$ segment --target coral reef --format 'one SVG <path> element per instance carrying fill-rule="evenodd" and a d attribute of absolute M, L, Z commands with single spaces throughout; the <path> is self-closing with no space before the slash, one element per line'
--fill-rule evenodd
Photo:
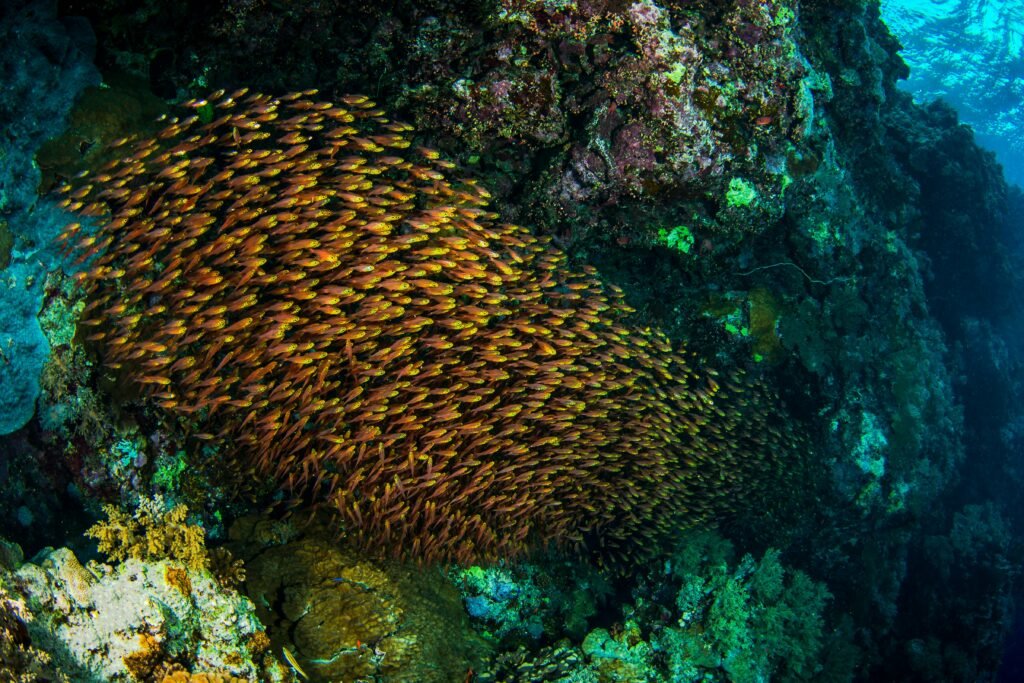
<path fill-rule="evenodd" d="M 511 635 L 520 635 L 536 640 L 543 634 L 542 611 L 547 598 L 529 576 L 517 578 L 510 569 L 502 567 L 484 567 L 474 566 L 455 571 L 453 579 L 462 594 L 467 613 L 474 619 L 484 623 L 490 630 L 484 635 L 492 635 L 496 638 L 503 639 Z"/>
<path fill-rule="evenodd" d="M 91 563 L 85 568 L 68 549 L 49 550 L 31 562 L 0 572 L 0 587 L 28 607 L 19 614 L 25 639 L 48 656 L 50 670 L 57 678 L 86 683 L 104 683 L 161 680 L 175 671 L 216 672 L 245 680 L 285 681 L 291 679 L 275 658 L 266 656 L 266 639 L 251 602 L 233 591 L 225 591 L 208 571 L 189 568 L 177 561 L 127 559 L 116 567 Z"/>
<path fill-rule="evenodd" d="M 976 365 L 987 354 L 970 345 L 971 317 L 997 318 L 1009 312 L 1007 297 L 1020 288 L 1013 261 L 1018 250 L 1006 209 L 1011 198 L 990 156 L 980 151 L 946 107 L 918 108 L 895 85 L 907 72 L 896 42 L 879 19 L 876 3 L 841 2 L 830 7 L 806 5 L 800 19 L 807 32 L 803 53 L 829 75 L 834 88 L 828 118 L 832 150 L 813 171 L 809 194 L 796 183 L 786 194 L 794 199 L 793 211 L 809 219 L 799 231 L 802 253 L 817 253 L 818 279 L 830 283 L 827 292 L 805 298 L 778 321 L 782 342 L 837 391 L 822 392 L 834 400 L 825 450 L 833 454 L 832 489 L 821 504 L 812 554 L 819 573 L 833 577 L 829 588 L 858 624 L 871 624 L 860 636 L 872 677 L 926 681 L 921 671 L 907 671 L 907 648 L 926 631 L 943 647 L 963 653 L 972 679 L 995 671 L 992 656 L 976 644 L 1001 638 L 1008 626 L 997 618 L 988 622 L 989 636 L 955 636 L 921 606 L 942 604 L 949 598 L 931 558 L 922 549 L 922 536 L 950 528 L 952 511 L 999 486 L 995 462 L 1010 455 L 994 436 L 1014 392 Z M 1005 581 L 990 581 L 991 594 L 971 600 L 986 602 L 1010 599 Z M 907 591 L 930 596 L 912 604 L 902 600 Z M 953 483 L 970 480 L 970 493 Z M 1007 364 L 999 375 L 1018 372 Z M 854 257 L 863 265 L 849 268 Z"/>
<path fill-rule="evenodd" d="M 509 139 L 544 147 L 564 146 L 569 149 L 544 170 L 548 209 L 570 216 L 606 202 L 626 201 L 631 197 L 706 192 L 709 199 L 722 201 L 721 195 L 742 183 L 747 207 L 753 205 L 754 185 L 733 173 L 757 177 L 766 194 L 762 209 L 777 201 L 782 176 L 767 174 L 764 159 L 785 154 L 788 144 L 781 132 L 801 129 L 809 123 L 799 101 L 806 68 L 791 37 L 795 14 L 787 2 L 724 4 L 717 19 L 723 30 L 712 37 L 698 12 L 646 1 L 620 6 L 609 2 L 548 4 L 507 1 L 490 18 L 496 30 L 487 47 L 489 59 L 476 62 L 478 72 L 408 95 L 418 106 L 419 124 L 447 131 L 479 152 Z M 723 216 L 720 231 L 752 232 L 767 224 L 767 213 L 748 212 L 740 222 Z M 440 96 L 455 102 L 455 108 L 440 109 Z M 589 122 L 584 128 L 569 125 L 571 116 Z"/>
<path fill-rule="evenodd" d="M 95 80 L 85 22 L 19 1 L 2 19 L 6 173 L 0 175 L 0 286 L 0 354 L 13 336 L 27 342 L 0 371 L 0 402 L 11 400 L 11 435 L 0 436 L 3 530 L 30 552 L 65 544 L 86 558 L 82 530 L 104 502 L 131 509 L 156 492 L 196 513 L 162 528 L 165 509 L 153 510 L 154 555 L 139 519 L 119 511 L 99 527 L 123 567 L 167 563 L 160 590 L 194 596 L 207 578 L 248 591 L 268 633 L 254 632 L 245 650 L 295 662 L 275 669 L 282 678 L 363 676 L 412 681 L 478 681 L 849 680 L 856 664 L 859 680 L 994 679 L 1019 580 L 1021 506 L 1024 393 L 1019 300 L 1024 201 L 947 105 L 917 106 L 896 84 L 908 73 L 873 1 L 396 0 L 390 3 L 121 0 L 60 0 L 62 10 L 92 16 L 106 86 L 87 90 L 68 116 L 71 97 Z M 65 646 L 29 634 L 33 607 L 16 585 L 3 584 L 0 661 L 19 674 L 70 678 Z M 166 653 L 164 632 L 142 625 L 88 665 L 132 667 L 152 681 L 250 674 Z M 245 533 L 260 542 L 202 550 L 199 521 L 214 539 L 237 512 L 275 504 L 304 514 L 308 503 L 335 516 L 310 533 L 262 519 Z M 600 577 L 588 557 L 540 552 L 514 561 L 446 568 L 462 599 L 435 569 L 370 560 L 397 547 L 422 559 L 483 561 L 549 545 L 591 548 L 631 574 Z M 90 216 L 65 245 L 86 259 L 54 274 L 53 232 L 67 219 L 34 191 L 89 170 L 66 195 Z M 179 101 L 245 85 L 276 93 L 319 87 L 324 95 L 210 97 L 151 126 L 145 119 L 166 108 L 145 90 Z M 735 552 L 713 535 L 692 535 L 678 554 L 661 553 L 686 525 L 723 520 Z M 193 569 L 164 558 L 192 529 Z M 815 456 L 790 458 L 794 414 Z M 366 92 L 416 128 L 384 120 L 382 109 L 344 92 Z M 458 181 L 447 158 L 473 170 L 477 183 Z M 29 157 L 68 120 L 68 133 L 38 149 L 39 175 Z M 316 633 L 336 622 L 344 642 Z M 779 388 L 789 408 L 781 412 L 767 385 Z"/>
<path fill-rule="evenodd" d="M 679 585 L 675 601 L 675 624 L 666 627 L 653 639 L 654 647 L 669 652 L 670 680 L 704 680 L 705 670 L 719 671 L 718 676 L 732 681 L 848 679 L 853 671 L 824 673 L 825 609 L 830 596 L 823 584 L 815 582 L 802 572 L 787 569 L 781 564 L 778 550 L 768 549 L 759 561 L 748 555 L 735 562 L 730 544 L 711 532 L 691 535 L 666 570 Z"/>
<path fill-rule="evenodd" d="M 542 562 L 508 563 L 492 566 L 453 567 L 448 574 L 462 595 L 463 603 L 476 628 L 502 651 L 511 652 L 522 643 L 533 648 L 543 639 L 567 637 L 575 641 L 581 640 L 589 631 L 588 624 L 608 601 L 613 591 L 608 577 L 583 560 L 568 557 L 556 562 L 552 557 Z"/>
<path fill-rule="evenodd" d="M 799 162 L 809 156 L 804 139 L 818 126 L 829 86 L 801 54 L 797 3 L 791 1 L 690 3 L 592 1 L 588 2 L 447 2 L 397 2 L 387 7 L 337 0 L 300 8 L 277 6 L 272 11 L 245 0 L 230 0 L 198 22 L 195 0 L 173 6 L 149 1 L 146 12 L 128 12 L 123 0 L 106 0 L 85 9 L 101 30 L 99 63 L 145 76 L 168 96 L 245 83 L 272 92 L 315 86 L 326 92 L 367 92 L 391 102 L 394 112 L 413 121 L 452 157 L 477 166 L 497 195 L 502 214 L 572 243 L 614 237 L 650 244 L 650 226 L 696 212 L 702 219 L 701 237 L 730 245 L 765 229 L 780 218 L 784 188 Z M 728 204 L 727 191 L 736 182 L 745 182 L 758 199 L 740 207 Z"/>
<path fill-rule="evenodd" d="M 21 0 L 7 4 L 0 20 L 0 36 L 5 46 L 0 62 L 0 73 L 5 85 L 0 104 L 0 118 L 6 131 L 0 146 L 0 217 L 3 223 L 5 267 L 0 276 L 0 436 L 18 430 L 32 418 L 40 389 L 39 376 L 50 350 L 36 317 L 42 305 L 44 276 L 53 267 L 57 254 L 51 242 L 68 218 L 49 200 L 40 200 L 35 191 L 40 175 L 31 158 L 43 140 L 58 133 L 74 98 L 81 89 L 100 80 L 88 57 L 93 39 L 86 23 L 59 20 L 52 5 Z"/>
<path fill-rule="evenodd" d="M 830 630 L 826 624 L 826 605 L 830 597 L 824 585 L 781 564 L 778 550 L 768 549 L 758 561 L 748 554 L 737 561 L 732 545 L 714 532 L 689 533 L 677 552 L 660 569 L 648 572 L 634 590 L 634 603 L 624 608 L 622 620 L 609 628 L 594 628 L 577 645 L 567 640 L 531 652 L 523 646 L 494 655 L 482 670 L 478 680 L 526 682 L 556 680 L 585 682 L 732 681 L 739 683 L 769 680 L 788 681 L 851 680 L 859 653 L 851 643 L 848 624 Z"/>
<path fill-rule="evenodd" d="M 441 573 L 394 562 L 373 562 L 334 540 L 331 533 L 315 525 L 298 539 L 263 547 L 252 541 L 265 521 L 244 517 L 231 528 L 232 547 L 245 558 L 247 569 L 244 590 L 257 605 L 256 613 L 266 625 L 275 651 L 288 650 L 311 681 L 361 681 L 443 683 L 462 680 L 488 648 L 471 630 L 455 590 Z"/>
<path fill-rule="evenodd" d="M 96 234 L 76 222 L 62 236 L 88 268 L 79 278 L 88 298 L 80 325 L 106 367 L 182 422 L 196 437 L 230 445 L 243 470 L 268 473 L 289 490 L 327 497 L 343 518 L 346 531 L 371 549 L 389 548 L 421 559 L 492 559 L 548 543 L 588 546 L 613 561 L 656 550 L 658 539 L 734 508 L 802 448 L 794 429 L 776 410 L 771 393 L 740 369 L 720 376 L 657 331 L 625 325 L 632 311 L 617 288 L 604 289 L 592 270 L 570 271 L 564 254 L 517 226 L 496 224 L 485 209 L 487 193 L 475 184 L 446 181 L 447 161 L 422 148 L 408 162 L 396 154 L 410 145 L 403 124 L 389 123 L 366 97 L 348 96 L 339 104 L 309 100 L 300 92 L 278 99 L 242 91 L 191 104 L 194 114 L 129 149 L 125 157 L 63 189 L 70 209 L 105 220 Z"/>

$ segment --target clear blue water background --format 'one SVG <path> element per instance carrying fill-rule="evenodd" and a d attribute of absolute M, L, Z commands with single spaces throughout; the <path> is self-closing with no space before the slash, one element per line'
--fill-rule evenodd
<path fill-rule="evenodd" d="M 956 108 L 962 121 L 973 127 L 979 144 L 994 151 L 1008 181 L 1024 187 L 1024 0 L 882 0 L 883 18 L 904 47 L 903 56 L 911 70 L 910 77 L 900 84 L 922 104 L 941 97 Z M 998 683 L 1009 683 L 1024 680 L 1024 609 L 1018 606 L 1015 627 L 1007 640 Z M 1005 322 L 1009 338 L 1013 338 L 1012 329 L 1023 327 L 1020 317 Z"/>
<path fill-rule="evenodd" d="M 980 144 L 995 151 L 1009 181 L 1024 186 L 1024 0 L 882 0 L 883 18 L 904 46 L 903 56 L 911 69 L 910 78 L 902 84 L 921 103 L 942 97 L 959 111 L 962 122 L 972 125 Z"/>

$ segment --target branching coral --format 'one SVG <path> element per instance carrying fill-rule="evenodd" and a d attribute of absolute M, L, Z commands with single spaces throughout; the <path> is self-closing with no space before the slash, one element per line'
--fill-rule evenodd
<path fill-rule="evenodd" d="M 586 546 L 613 560 L 651 552 L 660 538 L 731 509 L 776 467 L 797 442 L 767 390 L 739 370 L 727 377 L 705 368 L 684 348 L 675 349 L 661 332 L 629 326 L 623 291 L 602 285 L 593 268 L 570 270 L 566 255 L 521 227 L 497 223 L 481 186 L 447 180 L 451 165 L 430 149 L 409 149 L 408 126 L 392 122 L 366 97 L 349 96 L 336 103 L 311 100 L 314 90 L 276 98 L 242 91 L 190 104 L 195 112 L 128 150 L 124 158 L 64 188 L 68 208 L 103 220 L 97 233 L 72 224 L 63 239 L 87 267 L 79 276 L 87 297 L 82 330 L 105 364 L 184 423 L 199 439 L 215 439 L 233 452 L 241 471 L 273 476 L 287 489 L 331 502 L 347 532 L 372 549 L 386 548 L 424 560 L 477 560 L 513 555 L 546 543 Z"/>
<path fill-rule="evenodd" d="M 94 525 L 86 533 L 99 541 L 99 550 L 115 562 L 131 558 L 146 560 L 174 559 L 193 569 L 205 569 L 210 562 L 205 545 L 205 535 L 202 526 L 186 524 L 187 506 L 180 505 L 165 511 L 162 499 L 158 496 L 153 499 L 143 499 L 134 515 L 130 515 L 111 505 L 103 506 L 108 519 Z"/>

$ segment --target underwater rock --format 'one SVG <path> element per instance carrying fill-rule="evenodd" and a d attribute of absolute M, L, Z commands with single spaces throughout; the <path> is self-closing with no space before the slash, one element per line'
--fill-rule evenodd
<path fill-rule="evenodd" d="M 3 572 L 0 582 L 10 594 L 23 600 L 29 609 L 23 617 L 25 629 L 32 646 L 50 654 L 52 670 L 79 683 L 132 683 L 148 680 L 173 666 L 204 672 L 223 672 L 249 680 L 283 681 L 289 678 L 273 659 L 265 659 L 266 638 L 253 604 L 241 594 L 222 588 L 209 571 L 191 569 L 173 560 L 147 561 L 129 559 L 115 567 L 93 563 L 85 568 L 70 550 L 63 548 L 44 552 L 33 561 Z"/>
<path fill-rule="evenodd" d="M 395 114 L 409 119 L 450 156 L 480 169 L 507 219 L 533 224 L 542 234 L 563 234 L 568 242 L 621 236 L 645 243 L 672 214 L 697 212 L 707 219 L 701 235 L 732 244 L 764 230 L 781 216 L 782 194 L 793 170 L 787 159 L 803 155 L 806 139 L 823 125 L 823 103 L 829 98 L 828 78 L 819 76 L 801 53 L 798 4 L 792 0 L 716 3 L 638 2 L 402 1 L 386 6 L 343 0 L 299 9 L 277 4 L 271 12 L 249 2 L 231 1 L 209 12 L 196 0 L 170 5 L 155 3 L 147 13 L 130 13 L 122 0 L 87 8 L 113 61 L 154 81 L 172 80 L 171 94 L 246 84 L 271 93 L 315 87 L 327 92 L 363 92 L 390 102 Z M 738 209 L 727 202 L 728 187 L 740 177 L 757 191 L 758 200 Z"/>
<path fill-rule="evenodd" d="M 38 680 L 44 680 L 56 683 L 72 683 L 66 675 L 59 675 L 52 669 L 52 660 L 49 654 L 32 645 L 31 638 L 26 628 L 26 623 L 32 619 L 24 599 L 20 596 L 11 594 L 0 580 L 0 683 L 33 683 Z"/>

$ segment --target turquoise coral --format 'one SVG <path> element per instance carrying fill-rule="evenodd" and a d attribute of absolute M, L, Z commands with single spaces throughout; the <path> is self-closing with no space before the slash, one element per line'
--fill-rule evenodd
<path fill-rule="evenodd" d="M 532 575 L 521 571 L 515 572 L 504 566 L 483 567 L 473 566 L 453 572 L 452 579 L 462 593 L 465 606 L 469 615 L 483 624 L 494 638 L 501 639 L 517 636 L 535 640 L 543 634 L 544 629 L 541 618 L 548 600 L 533 580 Z"/>
<path fill-rule="evenodd" d="M 733 545 L 714 531 L 689 532 L 675 554 L 661 567 L 651 570 L 634 591 L 634 603 L 625 608 L 621 622 L 591 630 L 576 648 L 562 640 L 551 652 L 542 647 L 534 660 L 519 661 L 519 671 L 548 671 L 550 678 L 528 677 L 513 680 L 557 680 L 566 683 L 699 683 L 718 682 L 741 683 L 851 680 L 857 656 L 846 629 L 827 622 L 827 608 L 831 596 L 825 585 L 782 563 L 780 550 L 768 548 L 758 560 L 749 553 L 738 559 Z"/>
<path fill-rule="evenodd" d="M 793 681 L 814 680 L 818 676 L 824 640 L 824 611 L 830 595 L 825 586 L 812 580 L 801 571 L 787 569 L 781 562 L 779 550 L 768 549 L 759 561 L 746 554 L 737 564 L 732 560 L 733 550 L 729 543 L 712 532 L 691 534 L 683 551 L 676 555 L 671 574 L 680 585 L 676 604 L 680 610 L 676 624 L 664 630 L 655 641 L 657 646 L 669 656 L 670 679 L 674 681 L 700 681 L 712 672 L 736 683 L 750 683 L 767 680 Z"/>
<path fill-rule="evenodd" d="M 73 101 L 83 87 L 99 80 L 99 75 L 66 27 L 58 21 L 56 5 L 39 3 L 29 8 L 6 5 L 0 21 L 0 34 L 6 42 L 0 58 L 0 73 L 4 74 L 2 105 L 5 134 L 0 144 L 0 205 L 9 233 L 1 260 L 6 263 L 0 284 L 0 436 L 20 430 L 33 417 L 40 392 L 39 376 L 51 349 L 37 318 L 44 299 L 44 279 L 58 258 L 51 241 L 67 218 L 51 201 L 38 198 L 39 171 L 32 158 L 41 141 L 58 132 Z M 54 60 L 52 54 L 64 55 L 60 60 Z"/>

